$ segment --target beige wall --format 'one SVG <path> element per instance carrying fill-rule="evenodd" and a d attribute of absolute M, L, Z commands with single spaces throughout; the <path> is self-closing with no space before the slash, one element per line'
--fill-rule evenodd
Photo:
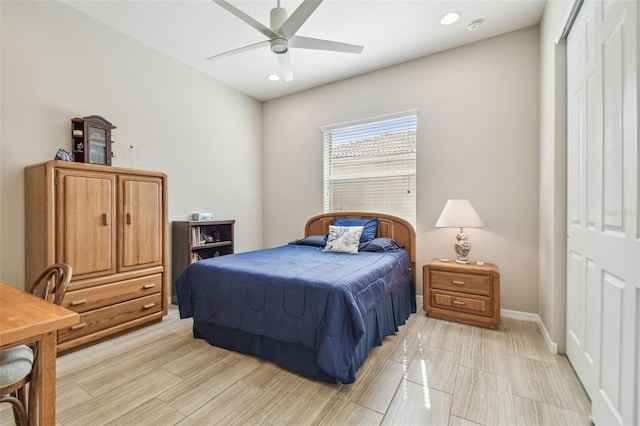
<path fill-rule="evenodd" d="M 454 230 L 432 228 L 447 198 L 471 198 L 487 227 L 467 230 L 473 243 L 472 258 L 498 263 L 502 273 L 502 308 L 538 313 L 538 302 L 547 304 L 538 288 L 538 230 L 539 157 L 538 153 L 539 85 L 538 27 L 533 27 L 261 104 L 57 2 L 0 2 L 2 33 L 0 167 L 0 279 L 23 287 L 24 251 L 23 166 L 52 158 L 58 147 L 69 148 L 69 118 L 99 113 L 117 125 L 114 165 L 164 171 L 169 177 L 170 219 L 183 220 L 191 211 L 211 211 L 219 218 L 235 218 L 238 251 L 285 243 L 302 235 L 304 220 L 322 210 L 322 178 L 320 126 L 412 109 L 418 109 L 418 264 L 432 257 L 453 257 Z"/>
<path fill-rule="evenodd" d="M 57 2 L 22 2 L 0 1 L 1 40 L 0 223 L 0 280 L 24 289 L 24 202 L 23 170 L 26 165 L 52 159 L 59 147 L 70 150 L 70 118 L 94 114 L 102 115 L 116 125 L 113 165 L 166 172 L 169 184 L 169 215 L 171 220 L 185 220 L 192 211 L 211 212 L 219 219 L 236 219 L 236 250 L 241 251 L 262 247 L 261 122 L 262 104 L 150 48 Z"/>
<path fill-rule="evenodd" d="M 540 93 L 541 99 L 540 122 L 540 158 L 539 261 L 539 286 L 538 293 L 539 313 L 552 341 L 557 344 L 557 350 L 563 354 L 565 343 L 566 280 L 566 121 L 567 102 L 566 97 L 566 42 L 562 41 L 556 45 L 555 41 L 561 33 L 568 8 L 572 1 L 557 1 L 547 2 L 540 28 Z"/>
<path fill-rule="evenodd" d="M 539 73 L 539 27 L 532 27 L 293 95 L 266 102 L 263 107 L 264 239 L 267 246 L 285 243 L 301 236 L 306 219 L 322 210 L 322 149 L 321 126 L 412 109 L 418 110 L 417 161 L 417 245 L 419 266 L 432 257 L 454 257 L 452 246 L 456 230 L 433 228 L 447 198 L 469 198 L 485 223 L 485 228 L 467 230 L 473 245 L 471 258 L 497 263 L 502 273 L 502 308 L 538 313 Z"/>

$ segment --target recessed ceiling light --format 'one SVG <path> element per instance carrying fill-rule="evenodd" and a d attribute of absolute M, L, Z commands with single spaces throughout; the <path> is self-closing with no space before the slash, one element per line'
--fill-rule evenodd
<path fill-rule="evenodd" d="M 449 12 L 441 17 L 440 22 L 443 25 L 449 25 L 454 23 L 457 22 L 461 15 L 459 12 Z"/>
<path fill-rule="evenodd" d="M 271 81 L 278 81 L 280 80 L 280 76 L 276 74 L 269 74 L 268 76 L 267 74 L 267 79 Z"/>

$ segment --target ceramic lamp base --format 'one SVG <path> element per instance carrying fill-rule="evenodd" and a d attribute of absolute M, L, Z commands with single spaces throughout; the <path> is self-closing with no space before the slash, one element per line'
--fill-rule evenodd
<path fill-rule="evenodd" d="M 468 256 L 471 248 L 471 244 L 466 233 L 465 233 L 461 227 L 459 232 L 456 237 L 456 241 L 454 244 L 454 249 L 456 253 L 457 257 L 456 262 L 461 264 L 465 264 L 469 263 Z"/>

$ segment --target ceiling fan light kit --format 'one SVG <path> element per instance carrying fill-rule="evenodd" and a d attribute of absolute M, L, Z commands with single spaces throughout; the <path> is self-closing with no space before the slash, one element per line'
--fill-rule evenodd
<path fill-rule="evenodd" d="M 215 3 L 257 30 L 268 38 L 267 40 L 232 50 L 206 58 L 208 60 L 215 60 L 227 56 L 259 48 L 269 43 L 272 52 L 278 55 L 278 59 L 286 81 L 292 81 L 293 75 L 289 53 L 289 48 L 299 48 L 358 54 L 362 52 L 363 46 L 349 44 L 320 39 L 297 36 L 295 35 L 298 30 L 322 2 L 322 0 L 305 0 L 289 17 L 286 9 L 280 7 L 280 0 L 277 1 L 277 6 L 270 11 L 270 29 L 224 0 L 211 0 Z"/>
<path fill-rule="evenodd" d="M 271 40 L 271 51 L 277 54 L 282 54 L 287 52 L 288 50 L 288 43 L 286 39 L 279 38 L 281 39 L 276 38 Z"/>

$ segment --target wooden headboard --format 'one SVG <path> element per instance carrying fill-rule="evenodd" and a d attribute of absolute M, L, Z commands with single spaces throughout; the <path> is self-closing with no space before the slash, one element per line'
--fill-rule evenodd
<path fill-rule="evenodd" d="M 312 235 L 324 235 L 328 233 L 328 228 L 336 219 L 347 218 L 365 218 L 363 219 L 378 218 L 379 223 L 376 237 L 388 237 L 393 239 L 404 246 L 409 255 L 411 263 L 411 267 L 415 282 L 416 241 L 415 231 L 412 225 L 404 219 L 392 215 L 377 213 L 353 212 L 335 212 L 320 214 L 310 218 L 305 225 L 305 237 Z"/>

